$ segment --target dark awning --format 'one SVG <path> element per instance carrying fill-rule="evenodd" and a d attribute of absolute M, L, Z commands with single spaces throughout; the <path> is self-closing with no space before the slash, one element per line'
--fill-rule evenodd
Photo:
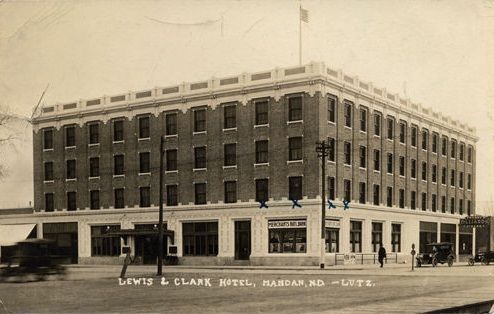
<path fill-rule="evenodd" d="M 158 236 L 158 230 L 156 229 L 143 230 L 135 229 L 120 229 L 122 230 L 108 232 L 106 235 L 115 236 L 147 236 L 151 235 L 154 236 Z M 163 230 L 164 237 L 165 236 L 169 236 L 167 237 L 173 238 L 174 236 L 174 231 L 172 230 Z"/>

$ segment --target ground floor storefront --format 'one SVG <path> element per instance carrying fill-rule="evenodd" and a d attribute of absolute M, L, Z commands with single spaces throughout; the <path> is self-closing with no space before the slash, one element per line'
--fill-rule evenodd
<path fill-rule="evenodd" d="M 457 259 L 475 252 L 473 231 L 459 227 L 460 216 L 448 214 L 360 205 L 353 205 L 345 210 L 342 205 L 328 210 L 323 224 L 319 202 L 315 201 L 300 208 L 281 203 L 265 208 L 235 204 L 230 206 L 218 205 L 198 209 L 191 207 L 165 209 L 164 222 L 167 235 L 163 246 L 165 256 L 177 256 L 180 264 L 211 265 L 320 265 L 322 245 L 321 233 L 324 224 L 324 261 L 326 265 L 354 263 L 377 263 L 377 251 L 381 245 L 387 250 L 388 262 L 400 263 L 411 262 L 412 244 L 418 252 L 426 252 L 428 242 L 452 242 Z M 158 208 L 143 209 L 134 208 L 122 210 L 114 209 L 91 211 L 40 213 L 15 217 L 3 217 L 0 226 L 16 222 L 35 223 L 38 237 L 56 240 L 61 255 L 67 256 L 67 262 L 89 264 L 113 264 L 122 262 L 128 249 L 134 263 L 151 264 L 156 263 L 158 252 L 157 224 Z"/>

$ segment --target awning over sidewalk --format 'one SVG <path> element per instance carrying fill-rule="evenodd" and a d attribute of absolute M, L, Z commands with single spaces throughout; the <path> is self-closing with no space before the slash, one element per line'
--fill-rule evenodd
<path fill-rule="evenodd" d="M 0 246 L 7 246 L 14 245 L 18 242 L 26 239 L 37 224 L 16 224 L 14 225 L 0 225 Z"/>

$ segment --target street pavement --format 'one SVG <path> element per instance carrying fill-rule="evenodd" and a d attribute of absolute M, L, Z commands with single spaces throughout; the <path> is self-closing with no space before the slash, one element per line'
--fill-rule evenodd
<path fill-rule="evenodd" d="M 105 313 L 109 312 L 130 313 L 330 313 L 419 313 L 494 299 L 494 266 L 477 265 L 472 267 L 457 263 L 452 268 L 445 266 L 416 268 L 412 273 L 410 264 L 389 264 L 382 268 L 372 265 L 349 265 L 319 269 L 315 267 L 205 267 L 165 266 L 163 277 L 156 277 L 156 266 L 128 266 L 127 281 L 119 281 L 121 266 L 77 265 L 69 267 L 68 276 L 62 281 L 52 279 L 42 282 L 10 283 L 0 284 L 0 313 Z"/>

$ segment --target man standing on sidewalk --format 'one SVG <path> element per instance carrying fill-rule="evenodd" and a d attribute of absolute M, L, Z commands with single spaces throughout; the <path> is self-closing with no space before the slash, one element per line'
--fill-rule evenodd
<path fill-rule="evenodd" d="M 383 266 L 384 260 L 386 257 L 386 252 L 385 248 L 384 248 L 381 243 L 378 253 L 378 260 L 380 264 L 381 269 Z"/>

